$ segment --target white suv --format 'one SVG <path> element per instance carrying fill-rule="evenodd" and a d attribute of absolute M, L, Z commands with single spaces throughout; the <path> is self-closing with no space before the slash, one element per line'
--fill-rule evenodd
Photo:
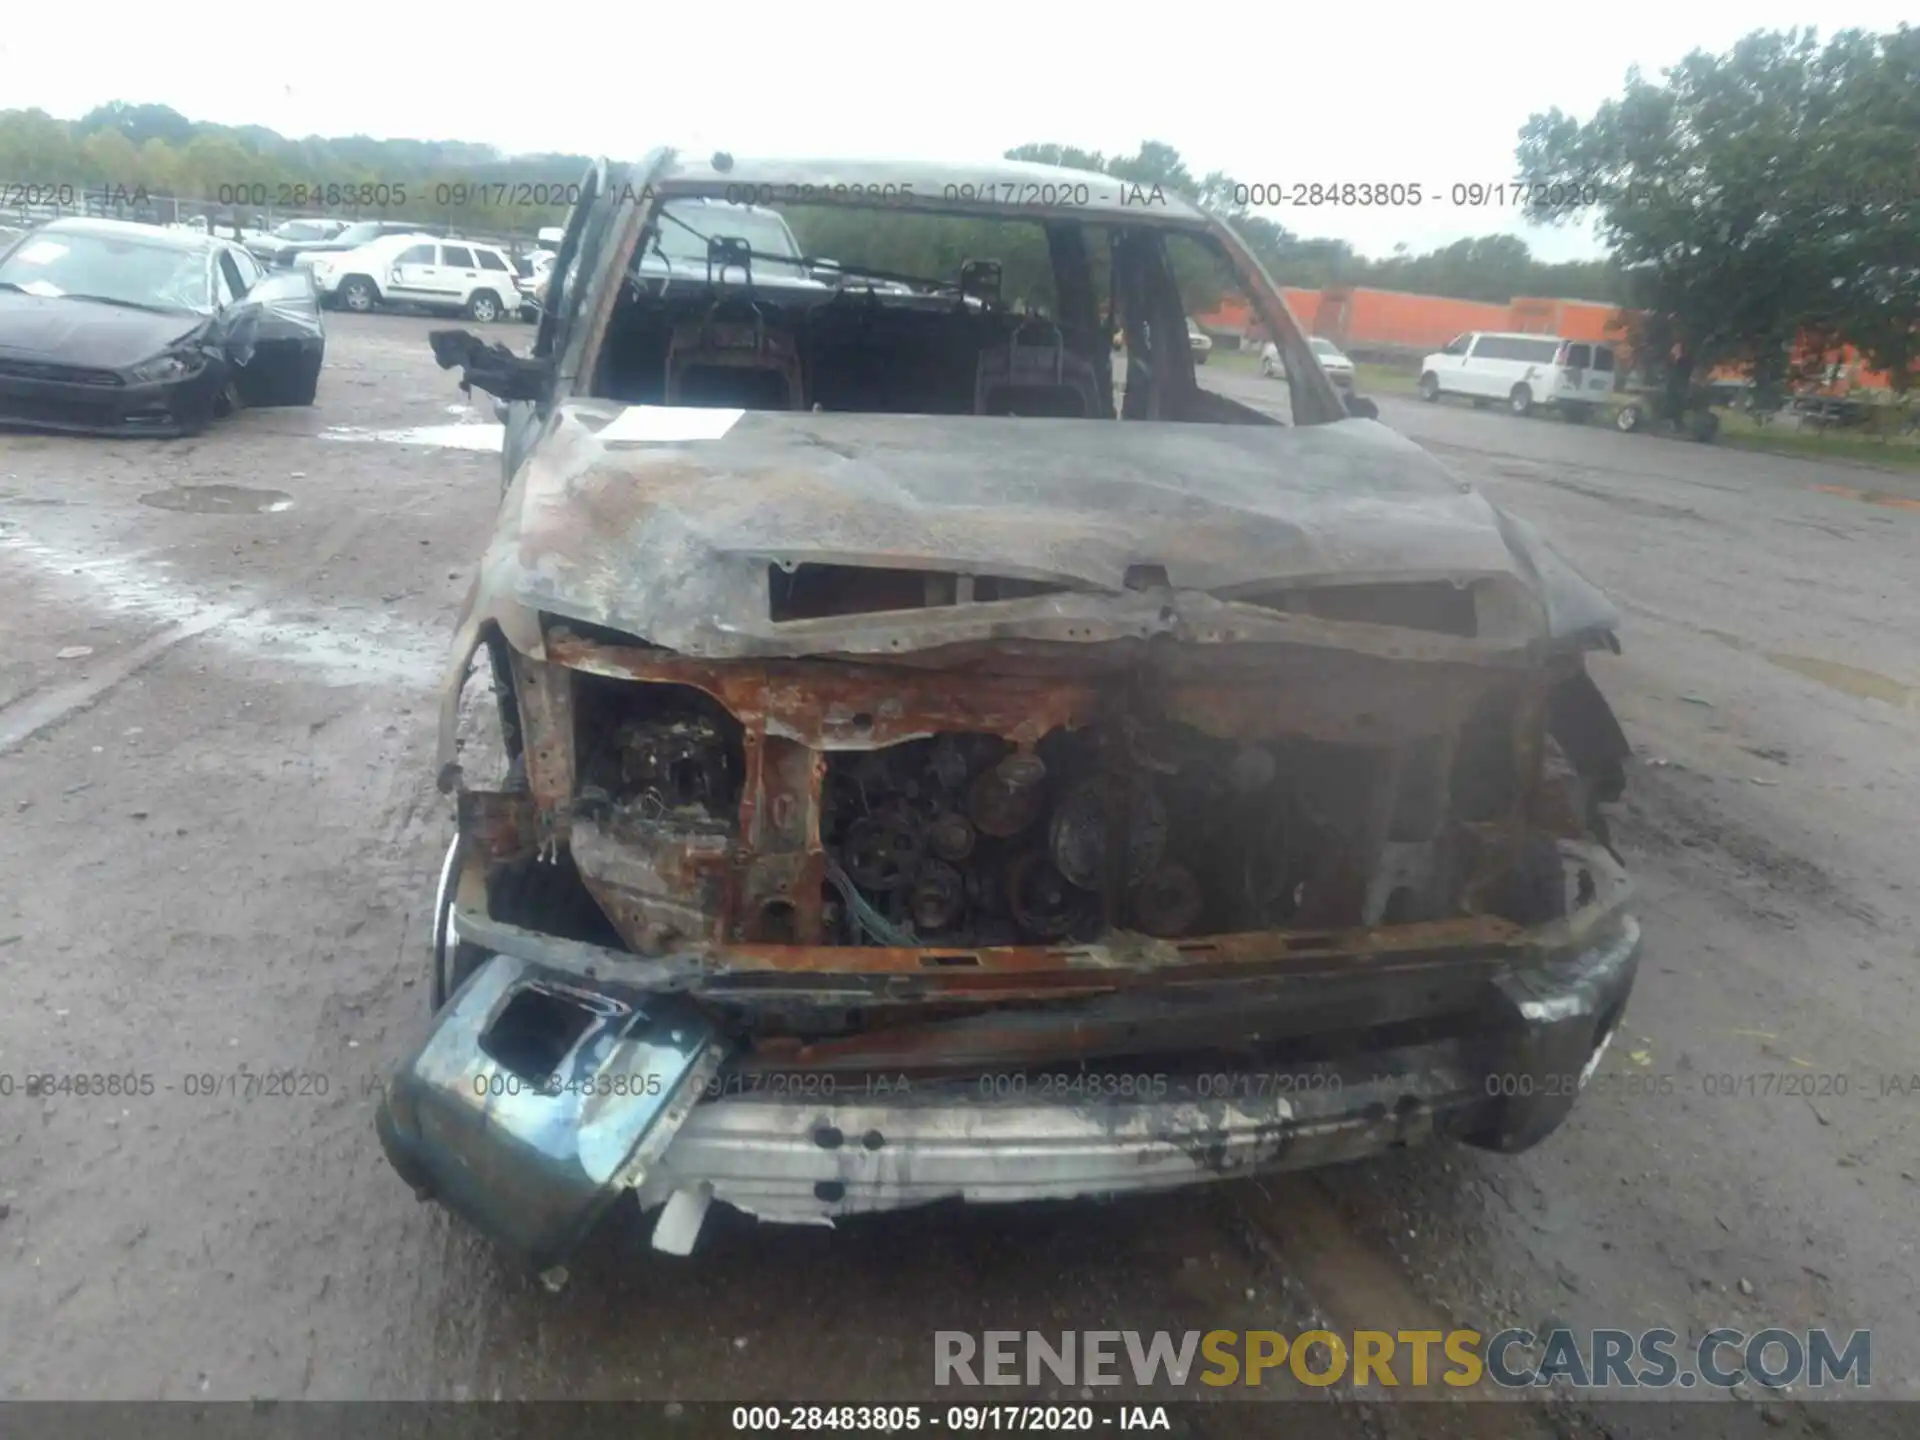
<path fill-rule="evenodd" d="M 1466 395 L 1479 405 L 1501 400 L 1516 415 L 1527 415 L 1540 405 L 1576 415 L 1586 414 L 1615 387 L 1615 357 L 1611 346 L 1536 334 L 1471 332 L 1456 337 L 1442 350 L 1424 357 L 1419 384 L 1420 396 L 1431 403 L 1444 394 Z"/>
<path fill-rule="evenodd" d="M 315 256 L 311 268 L 323 302 L 361 313 L 386 305 L 405 304 L 462 312 L 481 323 L 515 315 L 521 301 L 513 266 L 502 250 L 488 244 L 418 235 L 386 237 L 353 251 Z"/>

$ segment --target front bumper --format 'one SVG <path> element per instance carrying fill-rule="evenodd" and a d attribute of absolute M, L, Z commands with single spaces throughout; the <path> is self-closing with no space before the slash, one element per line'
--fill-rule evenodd
<path fill-rule="evenodd" d="M 130 436 L 173 437 L 197 433 L 211 422 L 224 376 L 224 367 L 210 363 L 196 374 L 173 381 L 141 384 L 101 385 L 0 376 L 0 425 L 73 433 Z"/>
<path fill-rule="evenodd" d="M 770 1221 L 831 1224 L 838 1217 L 953 1200 L 994 1203 L 1153 1191 L 1261 1172 L 1316 1167 L 1443 1137 L 1510 1152 L 1537 1144 L 1563 1122 L 1623 1013 L 1641 947 L 1624 874 L 1602 851 L 1565 846 L 1600 883 L 1597 896 L 1568 918 L 1529 934 L 1540 942 L 1523 963 L 1448 954 L 1330 983 L 1379 1017 L 1371 1043 L 1296 1047 L 1290 1060 L 1227 1064 L 1171 1048 L 1105 1058 L 908 1079 L 870 1069 L 766 1071 L 743 1065 L 682 980 L 662 989 L 659 968 L 628 984 L 573 942 L 548 942 L 469 909 L 454 912 L 461 937 L 494 953 L 439 1013 L 427 1042 L 399 1069 L 379 1110 L 379 1132 L 393 1165 L 423 1197 L 437 1198 L 541 1268 L 563 1260 L 622 1189 L 633 1189 L 643 1207 L 665 1206 L 653 1236 L 656 1247 L 686 1254 L 714 1198 Z M 530 1062 L 519 1039 L 525 1015 L 557 1005 L 576 1007 L 562 1050 Z"/>

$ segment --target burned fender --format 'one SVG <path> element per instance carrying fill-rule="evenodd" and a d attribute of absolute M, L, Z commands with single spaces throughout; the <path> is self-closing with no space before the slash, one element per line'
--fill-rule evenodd
<path fill-rule="evenodd" d="M 1554 685 L 1549 701 L 1549 730 L 1571 765 L 1593 785 L 1593 801 L 1610 802 L 1620 799 L 1625 787 L 1624 763 L 1632 749 L 1613 711 L 1591 676 L 1583 669 Z"/>

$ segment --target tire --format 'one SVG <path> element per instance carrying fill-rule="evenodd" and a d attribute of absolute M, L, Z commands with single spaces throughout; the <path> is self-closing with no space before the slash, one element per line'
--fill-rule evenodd
<path fill-rule="evenodd" d="M 1694 413 L 1689 419 L 1687 429 L 1689 437 L 1698 443 L 1712 443 L 1717 436 L 1720 425 L 1718 418 L 1711 410 L 1702 410 Z"/>
<path fill-rule="evenodd" d="M 1525 417 L 1533 413 L 1535 401 L 1530 386 L 1522 382 L 1513 388 L 1508 398 L 1508 407 L 1515 416 Z"/>
<path fill-rule="evenodd" d="M 1644 421 L 1644 415 L 1639 404 L 1630 403 L 1620 408 L 1614 418 L 1615 428 L 1623 433 L 1631 433 L 1640 429 Z"/>
<path fill-rule="evenodd" d="M 487 324 L 498 320 L 503 312 L 504 308 L 497 295 L 489 290 L 478 290 L 470 298 L 466 307 L 467 316 L 478 323 Z"/>
<path fill-rule="evenodd" d="M 378 288 L 369 277 L 354 275 L 343 280 L 337 289 L 338 301 L 342 308 L 355 313 L 369 313 L 378 307 L 380 300 Z"/>
<path fill-rule="evenodd" d="M 1421 399 L 1428 403 L 1435 403 L 1439 400 L 1441 392 L 1437 376 L 1432 372 L 1426 372 L 1421 375 L 1418 384 L 1418 390 Z"/>
<path fill-rule="evenodd" d="M 1204 352 L 1195 356 L 1195 362 L 1196 366 L 1203 366 L 1207 364 L 1210 352 Z"/>
<path fill-rule="evenodd" d="M 1278 373 L 1274 364 L 1270 358 L 1263 356 L 1261 362 L 1261 370 L 1264 377 L 1269 378 L 1278 378 Z"/>

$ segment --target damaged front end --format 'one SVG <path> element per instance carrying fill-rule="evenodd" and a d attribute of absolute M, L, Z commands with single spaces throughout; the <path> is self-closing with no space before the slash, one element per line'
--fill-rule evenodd
<path fill-rule="evenodd" d="M 542 589 L 531 532 L 508 535 L 495 561 L 523 567 L 510 586 L 496 572 L 472 602 L 443 721 L 443 782 L 458 793 L 459 837 L 447 861 L 436 950 L 447 1001 L 380 1109 L 382 1142 L 400 1173 L 542 1267 L 560 1261 L 622 1189 L 661 1211 L 654 1244 L 685 1254 L 713 1198 L 772 1221 L 809 1222 L 948 1199 L 1007 1201 L 1118 1193 L 1349 1159 L 1436 1137 L 1518 1151 L 1559 1125 L 1618 1023 L 1634 975 L 1640 936 L 1598 806 L 1620 794 L 1626 742 L 1584 666 L 1583 639 L 1554 633 L 1552 589 L 1608 612 L 1530 551 L 1525 576 L 1182 589 L 1158 566 L 1136 566 L 1112 589 L 929 566 L 760 561 L 743 604 L 775 639 L 641 636 L 615 608 L 515 603 Z M 491 656 L 509 762 L 501 785 L 470 789 L 453 737 L 460 691 L 476 648 Z"/>

